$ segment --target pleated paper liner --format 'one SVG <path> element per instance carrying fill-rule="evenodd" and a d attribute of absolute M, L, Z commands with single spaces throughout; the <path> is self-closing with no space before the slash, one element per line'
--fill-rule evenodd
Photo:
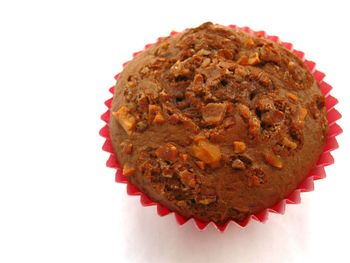
<path fill-rule="evenodd" d="M 105 103 L 108 109 L 101 117 L 106 124 L 100 131 L 100 135 L 106 139 L 102 149 L 110 154 L 106 164 L 107 166 L 116 170 L 115 177 L 115 182 L 126 184 L 128 195 L 140 196 L 140 201 L 143 206 L 155 206 L 157 210 L 158 215 L 163 216 L 173 213 L 178 224 L 182 225 L 189 221 L 193 221 L 196 226 L 201 230 L 205 229 L 209 224 L 213 224 L 219 231 L 224 231 L 230 223 L 234 222 L 242 227 L 246 227 L 251 220 L 255 220 L 264 223 L 268 218 L 268 214 L 273 213 L 284 214 L 286 206 L 286 204 L 297 204 L 301 202 L 300 193 L 304 192 L 314 191 L 314 180 L 326 178 L 326 173 L 324 167 L 333 164 L 334 160 L 331 154 L 332 151 L 338 148 L 338 144 L 336 138 L 342 131 L 341 127 L 335 122 L 341 118 L 341 114 L 334 108 L 338 101 L 337 99 L 330 95 L 332 88 L 329 84 L 324 81 L 325 74 L 317 70 L 315 62 L 305 59 L 302 51 L 295 50 L 291 43 L 280 41 L 277 36 L 269 36 L 263 31 L 254 31 L 247 27 L 238 27 L 234 25 L 229 25 L 228 28 L 236 28 L 253 35 L 264 36 L 272 41 L 280 43 L 287 49 L 291 51 L 297 56 L 302 59 L 313 75 L 318 83 L 320 88 L 326 99 L 327 117 L 329 125 L 329 132 L 324 149 L 315 167 L 311 170 L 306 178 L 288 197 L 281 200 L 273 206 L 265 209 L 258 213 L 254 214 L 239 222 L 232 220 L 227 221 L 224 225 L 219 225 L 213 222 L 204 222 L 195 218 L 186 218 L 179 214 L 168 209 L 161 204 L 152 200 L 127 180 L 123 174 L 122 169 L 117 157 L 113 152 L 112 145 L 110 140 L 108 123 L 110 116 L 110 110 L 112 98 L 108 99 Z M 109 91 L 113 94 L 116 87 L 112 86 Z M 154 44 L 148 44 L 144 47 L 146 49 Z M 133 53 L 134 57 L 143 51 Z M 114 77 L 117 81 L 120 73 Z M 170 35 L 178 34 L 173 31 Z M 157 41 L 163 40 L 161 36 Z M 126 62 L 123 67 L 128 63 Z"/>

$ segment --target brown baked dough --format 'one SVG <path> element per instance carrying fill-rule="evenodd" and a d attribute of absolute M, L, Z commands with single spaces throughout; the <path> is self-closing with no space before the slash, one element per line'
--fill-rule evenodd
<path fill-rule="evenodd" d="M 186 217 L 193 217 L 222 224 L 229 219 L 240 221 L 250 215 L 272 206 L 290 194 L 305 178 L 320 156 L 327 136 L 328 128 L 324 98 L 314 78 L 300 59 L 277 43 L 233 29 L 208 22 L 200 26 L 166 38 L 141 53 L 126 65 L 117 82 L 111 109 L 111 116 L 109 125 L 113 148 L 123 168 L 123 172 L 129 181 L 154 200 Z"/>

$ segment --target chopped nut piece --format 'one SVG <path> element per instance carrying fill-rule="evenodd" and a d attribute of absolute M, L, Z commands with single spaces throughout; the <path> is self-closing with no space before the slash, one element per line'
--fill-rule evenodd
<path fill-rule="evenodd" d="M 206 169 L 205 168 L 205 163 L 202 161 L 195 161 L 196 165 L 202 170 Z"/>
<path fill-rule="evenodd" d="M 159 111 L 158 114 L 157 112 L 153 120 L 154 125 L 155 124 L 162 124 L 166 121 L 165 120 L 163 116 Z"/>
<path fill-rule="evenodd" d="M 209 55 L 212 53 L 208 50 L 202 49 L 198 51 L 197 54 L 200 55 Z"/>
<path fill-rule="evenodd" d="M 244 162 L 239 159 L 235 159 L 232 163 L 232 168 L 235 169 L 242 170 L 246 168 L 245 164 L 244 163 Z"/>
<path fill-rule="evenodd" d="M 180 207 L 186 207 L 187 205 L 186 201 L 182 200 L 178 201 L 175 203 Z"/>
<path fill-rule="evenodd" d="M 201 66 L 202 67 L 206 67 L 211 63 L 211 59 L 209 58 L 205 58 L 202 63 Z"/>
<path fill-rule="evenodd" d="M 158 158 L 161 158 L 165 160 L 171 161 L 175 161 L 177 157 L 178 151 L 175 145 L 168 143 L 156 149 L 155 153 Z"/>
<path fill-rule="evenodd" d="M 166 178 L 172 178 L 174 173 L 174 171 L 175 170 L 171 169 L 170 165 L 169 165 L 164 162 L 160 162 L 161 175 Z"/>
<path fill-rule="evenodd" d="M 232 51 L 231 51 L 227 49 L 222 49 L 218 51 L 218 56 L 225 58 L 229 60 L 232 60 L 233 59 L 233 55 Z"/>
<path fill-rule="evenodd" d="M 147 129 L 147 125 L 148 126 L 146 121 L 141 121 L 137 123 L 136 126 L 137 131 L 141 132 L 146 130 Z"/>
<path fill-rule="evenodd" d="M 189 158 L 189 155 L 187 154 L 180 154 L 180 158 L 183 162 L 187 162 Z"/>
<path fill-rule="evenodd" d="M 288 63 L 288 70 L 292 72 L 294 72 L 297 65 L 295 65 L 297 64 L 291 61 Z"/>
<path fill-rule="evenodd" d="M 198 200 L 197 202 L 200 204 L 204 205 L 208 205 L 216 201 L 216 196 L 208 196 L 203 199 Z"/>
<path fill-rule="evenodd" d="M 114 112 L 112 112 L 112 114 L 120 124 L 129 136 L 130 135 L 131 135 L 135 128 L 136 121 L 135 117 L 131 114 L 129 109 L 125 106 L 122 106 L 118 111 Z"/>
<path fill-rule="evenodd" d="M 141 73 L 146 74 L 150 71 L 149 67 L 146 66 L 141 69 Z"/>
<path fill-rule="evenodd" d="M 248 62 L 249 65 L 255 65 L 260 63 L 261 61 L 259 57 L 259 55 L 256 51 L 252 56 L 249 57 Z"/>
<path fill-rule="evenodd" d="M 297 148 L 297 144 L 293 141 L 289 139 L 286 137 L 284 137 L 283 140 L 283 145 L 293 150 Z"/>
<path fill-rule="evenodd" d="M 291 99 L 291 100 L 296 102 L 297 100 L 298 102 L 298 97 L 294 94 L 290 92 L 288 92 L 287 95 L 287 97 Z"/>
<path fill-rule="evenodd" d="M 199 127 L 189 118 L 181 114 L 176 113 L 169 116 L 168 121 L 172 124 L 183 124 L 184 128 L 188 129 L 192 132 L 194 133 L 198 133 L 199 131 Z"/>
<path fill-rule="evenodd" d="M 149 123 L 157 124 L 161 124 L 164 123 L 165 120 L 161 112 L 161 110 L 160 106 L 156 105 L 154 105 L 150 104 L 148 107 L 148 112 L 149 114 L 148 119 Z"/>
<path fill-rule="evenodd" d="M 236 75 L 242 78 L 244 78 L 249 75 L 249 71 L 244 67 L 236 67 L 234 73 Z M 248 60 L 248 59 L 245 55 L 246 60 Z"/>
<path fill-rule="evenodd" d="M 181 171 L 179 174 L 180 179 L 183 184 L 188 186 L 193 187 L 196 185 L 195 174 L 188 171 L 189 170 L 183 170 L 185 171 Z"/>
<path fill-rule="evenodd" d="M 268 44 L 264 44 L 260 49 L 260 57 L 265 61 L 273 62 L 278 64 L 281 63 L 281 56 L 280 52 L 278 52 L 277 53 L 275 45 L 277 44 L 271 43 L 266 43 Z"/>
<path fill-rule="evenodd" d="M 258 81 L 259 83 L 265 87 L 271 87 L 272 85 L 272 81 L 270 77 L 265 73 L 261 72 L 260 74 L 259 72 Z"/>
<path fill-rule="evenodd" d="M 202 108 L 202 116 L 205 122 L 211 125 L 221 123 L 225 115 L 227 107 L 227 104 L 225 103 L 208 103 L 207 105 Z"/>
<path fill-rule="evenodd" d="M 252 135 L 257 135 L 260 130 L 260 120 L 258 118 L 254 117 L 253 117 L 249 119 L 249 133 Z"/>
<path fill-rule="evenodd" d="M 299 126 L 303 127 L 304 125 L 304 121 L 307 114 L 307 109 L 303 108 L 301 108 L 299 112 L 298 119 L 298 121 L 297 122 Z"/>
<path fill-rule="evenodd" d="M 254 174 L 251 178 L 251 184 L 254 186 L 259 186 L 264 183 L 264 180 L 261 178 L 255 175 Z"/>
<path fill-rule="evenodd" d="M 206 163 L 212 166 L 216 166 L 219 162 L 221 158 L 221 152 L 219 146 L 216 145 L 209 142 L 210 141 L 206 141 L 202 140 L 204 141 L 200 141 L 192 146 L 193 155 L 197 158 Z"/>
<path fill-rule="evenodd" d="M 265 97 L 261 99 L 257 102 L 257 107 L 261 112 L 270 111 L 275 109 L 274 103 L 273 103 L 272 99 Z"/>
<path fill-rule="evenodd" d="M 160 96 L 161 101 L 164 102 L 168 101 L 170 97 L 163 89 L 159 94 Z"/>
<path fill-rule="evenodd" d="M 250 109 L 245 105 L 243 104 L 238 104 L 237 107 L 238 105 L 238 109 L 241 116 L 246 119 L 249 119 L 251 115 Z"/>
<path fill-rule="evenodd" d="M 129 142 L 125 141 L 120 144 L 120 145 L 122 148 L 123 153 L 127 154 L 131 154 L 133 149 L 133 145 Z"/>
<path fill-rule="evenodd" d="M 152 104 L 148 106 L 148 110 L 150 114 L 152 113 L 156 113 L 160 111 L 161 110 L 159 106 L 157 105 L 152 105 Z"/>
<path fill-rule="evenodd" d="M 169 43 L 168 42 L 164 42 L 161 44 L 161 48 L 166 49 L 169 47 Z"/>
<path fill-rule="evenodd" d="M 242 153 L 244 152 L 246 148 L 246 144 L 244 142 L 240 141 L 235 141 L 233 142 L 234 152 L 237 153 Z"/>
<path fill-rule="evenodd" d="M 200 74 L 196 74 L 194 78 L 193 84 L 192 88 L 195 93 L 197 94 L 202 91 L 202 86 L 204 79 L 203 81 L 203 76 Z"/>
<path fill-rule="evenodd" d="M 227 117 L 229 118 L 225 118 L 223 122 L 223 127 L 226 128 L 227 128 L 234 125 L 235 123 L 235 118 L 233 117 Z"/>
<path fill-rule="evenodd" d="M 279 157 L 274 154 L 271 152 L 266 152 L 264 153 L 263 154 L 263 155 L 265 159 L 266 162 L 272 166 L 280 169 L 283 167 L 282 162 L 279 158 Z"/>
<path fill-rule="evenodd" d="M 248 57 L 249 56 L 243 55 L 238 59 L 237 63 L 241 65 L 247 65 L 248 63 Z"/>
<path fill-rule="evenodd" d="M 136 82 L 132 81 L 128 81 L 127 84 L 129 88 L 135 88 L 136 86 Z"/>
<path fill-rule="evenodd" d="M 136 171 L 136 169 L 132 167 L 129 163 L 126 163 L 123 167 L 123 171 L 122 171 L 124 176 L 127 176 L 125 177 L 133 175 Z"/>
<path fill-rule="evenodd" d="M 247 47 L 251 47 L 254 46 L 254 42 L 252 38 L 247 38 L 244 42 L 244 43 Z"/>
<path fill-rule="evenodd" d="M 284 116 L 283 112 L 276 110 L 272 111 L 270 111 L 263 113 L 261 119 L 264 124 L 273 125 L 277 123 L 282 121 Z"/>
<path fill-rule="evenodd" d="M 194 137 L 193 141 L 196 143 L 197 143 L 204 140 L 205 142 L 207 139 L 207 137 L 202 133 L 200 133 Z"/>
<path fill-rule="evenodd" d="M 260 63 L 261 61 L 259 57 L 259 53 L 255 52 L 255 53 L 251 55 L 248 57 L 247 55 L 243 55 L 238 59 L 237 63 L 241 65 L 255 65 Z"/>
<path fill-rule="evenodd" d="M 173 171 L 171 169 L 167 169 L 167 168 L 163 170 L 162 171 L 162 176 L 166 178 L 172 178 L 173 176 Z"/>
<path fill-rule="evenodd" d="M 179 60 L 171 66 L 170 71 L 175 77 L 188 75 L 190 72 L 189 70 L 184 67 L 184 62 L 182 62 Z"/>

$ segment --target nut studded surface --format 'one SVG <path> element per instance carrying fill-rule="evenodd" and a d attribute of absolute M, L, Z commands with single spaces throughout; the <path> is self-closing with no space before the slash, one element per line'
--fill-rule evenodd
<path fill-rule="evenodd" d="M 223 224 L 229 219 L 241 221 L 265 208 L 270 207 L 290 194 L 305 178 L 318 159 L 326 139 L 328 130 L 324 97 L 309 70 L 300 59 L 279 45 L 263 38 L 253 37 L 240 31 L 206 23 L 199 27 L 164 39 L 137 56 L 127 64 L 118 80 L 111 108 L 110 132 L 113 148 L 124 169 L 123 173 L 136 186 L 154 200 L 186 217 L 192 217 Z"/>

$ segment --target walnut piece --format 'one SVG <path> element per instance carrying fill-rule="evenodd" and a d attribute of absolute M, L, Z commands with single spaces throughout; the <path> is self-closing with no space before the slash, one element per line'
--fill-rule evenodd
<path fill-rule="evenodd" d="M 252 38 L 247 38 L 244 42 L 244 43 L 247 47 L 251 47 L 254 46 L 255 43 L 254 42 Z"/>
<path fill-rule="evenodd" d="M 128 177 L 129 176 L 133 175 L 136 171 L 136 169 L 135 168 L 130 165 L 132 164 L 127 163 L 123 166 L 123 170 L 122 171 L 124 176 Z"/>
<path fill-rule="evenodd" d="M 290 92 L 288 92 L 287 95 L 287 97 L 293 101 L 296 101 L 294 102 L 298 101 L 298 97 L 294 94 Z"/>
<path fill-rule="evenodd" d="M 164 123 L 165 122 L 165 118 L 163 116 L 160 112 L 157 112 L 153 120 L 154 125 L 155 124 L 158 124 L 159 125 Z"/>
<path fill-rule="evenodd" d="M 122 149 L 123 153 L 127 154 L 131 154 L 133 149 L 133 145 L 129 142 L 125 141 L 123 141 L 120 145 Z"/>
<path fill-rule="evenodd" d="M 201 66 L 202 68 L 203 66 L 203 68 L 208 66 L 211 62 L 211 59 L 209 58 L 205 58 L 202 63 Z"/>
<path fill-rule="evenodd" d="M 149 114 L 156 113 L 160 111 L 161 111 L 160 107 L 157 105 L 150 104 L 148 107 L 148 110 Z"/>
<path fill-rule="evenodd" d="M 201 56 L 206 55 L 210 55 L 211 53 L 211 51 L 203 49 L 200 50 L 196 53 Z"/>
<path fill-rule="evenodd" d="M 195 175 L 194 173 L 187 171 L 189 170 L 183 170 L 185 171 L 181 171 L 179 174 L 180 179 L 183 184 L 191 187 L 195 187 L 196 184 Z"/>
<path fill-rule="evenodd" d="M 194 78 L 192 86 L 192 90 L 197 94 L 202 91 L 202 87 L 204 80 L 202 75 L 200 74 L 196 74 Z"/>
<path fill-rule="evenodd" d="M 248 65 L 255 65 L 260 63 L 261 61 L 259 57 L 259 55 L 256 51 L 254 54 L 249 57 L 248 61 Z"/>
<path fill-rule="evenodd" d="M 202 133 L 197 134 L 194 138 L 193 141 L 193 142 L 197 143 L 201 141 L 205 141 L 208 140 L 206 136 Z"/>
<path fill-rule="evenodd" d="M 139 121 L 136 125 L 136 127 L 137 131 L 142 132 L 146 130 L 148 126 L 147 122 L 145 121 Z"/>
<path fill-rule="evenodd" d="M 265 97 L 257 101 L 257 108 L 262 112 L 274 110 L 275 108 L 273 101 L 273 100 L 267 97 Z"/>
<path fill-rule="evenodd" d="M 301 108 L 298 115 L 298 119 L 297 122 L 298 126 L 303 127 L 304 125 L 304 121 L 307 114 L 307 109 L 303 108 Z"/>
<path fill-rule="evenodd" d="M 165 160 L 172 161 L 176 161 L 178 153 L 178 151 L 175 145 L 171 144 L 172 143 L 168 143 L 156 149 L 155 153 L 157 157 Z"/>
<path fill-rule="evenodd" d="M 260 63 L 261 61 L 259 55 L 260 54 L 256 52 L 254 53 L 248 57 L 247 55 L 242 55 L 237 62 L 238 64 L 243 65 L 256 65 Z"/>
<path fill-rule="evenodd" d="M 246 149 L 246 144 L 244 142 L 240 141 L 235 141 L 233 142 L 234 152 L 237 153 L 243 153 Z"/>
<path fill-rule="evenodd" d="M 238 64 L 243 65 L 248 65 L 248 59 L 249 59 L 247 55 L 242 55 L 237 61 Z"/>
<path fill-rule="evenodd" d="M 222 121 L 225 115 L 227 107 L 227 104 L 225 103 L 208 103 L 207 105 L 202 108 L 202 116 L 205 122 L 211 125 L 215 124 L 220 124 Z"/>
<path fill-rule="evenodd" d="M 283 112 L 276 110 L 272 110 L 274 111 L 269 111 L 262 114 L 261 119 L 263 123 L 269 125 L 273 125 L 277 123 L 282 121 L 284 117 L 284 116 Z"/>
<path fill-rule="evenodd" d="M 160 106 L 151 104 L 148 107 L 148 119 L 149 123 L 155 124 L 159 125 L 164 123 L 165 121 L 165 119 L 161 111 L 161 110 Z"/>
<path fill-rule="evenodd" d="M 297 144 L 293 141 L 286 137 L 284 137 L 282 143 L 283 145 L 293 150 L 297 148 Z"/>
<path fill-rule="evenodd" d="M 161 48 L 166 49 L 169 47 L 169 42 L 164 42 L 161 44 Z"/>
<path fill-rule="evenodd" d="M 258 186 L 264 183 L 264 180 L 261 178 L 255 175 L 254 175 L 249 179 L 251 179 L 250 182 L 253 186 Z"/>
<path fill-rule="evenodd" d="M 252 135 L 257 135 L 259 133 L 261 125 L 260 124 L 260 120 L 256 117 L 251 117 L 249 120 L 249 133 Z"/>
<path fill-rule="evenodd" d="M 128 87 L 131 88 L 135 88 L 136 86 L 136 82 L 134 81 L 128 81 L 127 84 Z"/>
<path fill-rule="evenodd" d="M 194 156 L 202 161 L 207 164 L 214 166 L 218 165 L 219 162 L 221 158 L 221 152 L 219 146 L 211 143 L 210 142 L 205 140 L 202 140 L 192 146 L 192 151 Z"/>
<path fill-rule="evenodd" d="M 243 104 L 239 104 L 237 105 L 238 109 L 238 110 L 241 116 L 245 119 L 249 119 L 251 115 L 250 109 L 245 105 Z"/>
<path fill-rule="evenodd" d="M 184 153 L 179 155 L 180 159 L 184 162 L 187 162 L 189 158 L 189 155 Z"/>
<path fill-rule="evenodd" d="M 246 168 L 246 167 L 243 161 L 239 159 L 235 159 L 232 163 L 232 167 L 233 169 L 242 170 Z"/>
<path fill-rule="evenodd" d="M 120 124 L 129 136 L 130 135 L 131 135 L 135 129 L 136 120 L 135 118 L 130 112 L 129 108 L 125 107 L 127 106 L 122 106 L 118 111 L 114 112 L 111 113 Z"/>
<path fill-rule="evenodd" d="M 198 133 L 199 131 L 199 127 L 189 118 L 180 113 L 176 113 L 169 116 L 168 120 L 170 124 L 178 124 L 182 123 L 184 128 L 188 129 L 192 132 L 194 133 Z"/>
<path fill-rule="evenodd" d="M 198 203 L 204 205 L 208 205 L 215 202 L 216 200 L 216 196 L 206 196 L 206 197 L 195 201 Z"/>
<path fill-rule="evenodd" d="M 187 205 L 186 201 L 182 200 L 176 202 L 177 206 L 182 207 L 187 207 Z"/>
<path fill-rule="evenodd" d="M 267 152 L 263 153 L 264 158 L 267 163 L 276 168 L 282 169 L 281 168 L 283 167 L 282 162 L 279 157 L 274 154 L 271 152 Z"/>
<path fill-rule="evenodd" d="M 233 52 L 231 50 L 227 49 L 222 49 L 220 50 L 219 50 L 217 54 L 218 56 L 229 60 L 233 60 L 234 56 L 233 58 Z"/>

